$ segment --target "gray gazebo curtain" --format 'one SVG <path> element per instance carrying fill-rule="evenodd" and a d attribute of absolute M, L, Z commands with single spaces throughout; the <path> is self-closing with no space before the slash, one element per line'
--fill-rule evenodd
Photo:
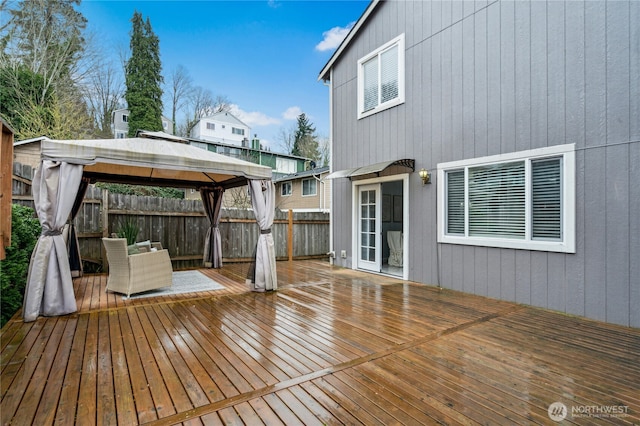
<path fill-rule="evenodd" d="M 222 256 L 221 237 L 219 227 L 221 212 L 221 208 L 224 189 L 220 187 L 214 188 L 201 188 L 200 192 L 206 214 L 210 221 L 210 225 L 205 239 L 203 261 L 205 267 L 222 268 Z"/>
<path fill-rule="evenodd" d="M 275 249 L 273 237 L 271 230 L 273 224 L 275 212 L 275 187 L 272 181 L 268 180 L 249 180 L 249 191 L 251 196 L 252 204 L 256 220 L 260 228 L 260 235 L 257 242 L 254 260 L 249 270 L 247 281 L 252 291 L 265 292 L 263 291 L 277 290 L 277 280 L 275 256 Z"/>
<path fill-rule="evenodd" d="M 83 166 L 63 162 L 43 160 L 34 175 L 32 187 L 36 211 L 43 229 L 32 255 L 25 291 L 23 306 L 23 317 L 25 322 L 36 320 L 39 315 L 52 316 L 69 314 L 77 310 L 66 245 L 62 233 L 62 229 L 68 219 L 78 192 L 83 172 Z"/>
<path fill-rule="evenodd" d="M 69 259 L 70 269 L 72 277 L 78 277 L 83 275 L 82 259 L 80 253 L 75 223 L 75 219 L 82 205 L 83 200 L 89 185 L 89 179 L 85 178 L 82 178 L 70 215 L 69 233 L 68 234 L 67 247 Z"/>

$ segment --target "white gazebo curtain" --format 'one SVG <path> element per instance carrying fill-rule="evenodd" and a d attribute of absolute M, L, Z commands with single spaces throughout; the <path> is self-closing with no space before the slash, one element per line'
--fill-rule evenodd
<path fill-rule="evenodd" d="M 277 290 L 277 281 L 274 240 L 271 232 L 271 228 L 273 224 L 275 212 L 275 186 L 271 180 L 249 180 L 249 191 L 251 196 L 252 204 L 256 220 L 260 228 L 260 235 L 257 242 L 254 260 L 249 270 L 247 281 L 252 291 L 262 292 L 266 291 Z"/>
<path fill-rule="evenodd" d="M 32 255 L 25 291 L 23 306 L 23 318 L 25 322 L 36 320 L 39 315 L 52 316 L 69 314 L 77 310 L 66 244 L 62 235 L 62 230 L 72 210 L 82 178 L 83 166 L 64 162 L 43 160 L 34 175 L 32 187 L 36 211 L 43 229 Z"/>
<path fill-rule="evenodd" d="M 205 239 L 203 261 L 205 267 L 212 268 L 222 268 L 222 249 L 221 236 L 219 228 L 221 213 L 222 200 L 224 192 L 224 188 L 218 187 L 216 188 L 201 188 L 200 192 L 206 214 L 210 221 L 210 225 Z"/>

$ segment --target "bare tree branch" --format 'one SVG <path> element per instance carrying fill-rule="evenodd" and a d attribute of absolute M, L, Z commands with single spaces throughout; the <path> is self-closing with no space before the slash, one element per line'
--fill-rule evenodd
<path fill-rule="evenodd" d="M 84 85 L 84 94 L 89 110 L 100 136 L 109 138 L 112 134 L 111 125 L 112 115 L 122 101 L 124 93 L 124 83 L 122 73 L 119 68 L 110 63 L 106 63 L 96 69 L 87 79 Z"/>
<path fill-rule="evenodd" d="M 177 134 L 178 129 L 177 118 L 177 113 L 185 108 L 194 89 L 192 81 L 187 69 L 181 65 L 178 65 L 171 73 L 168 81 L 169 89 L 165 91 L 170 97 L 170 101 L 173 126 L 173 134 Z"/>

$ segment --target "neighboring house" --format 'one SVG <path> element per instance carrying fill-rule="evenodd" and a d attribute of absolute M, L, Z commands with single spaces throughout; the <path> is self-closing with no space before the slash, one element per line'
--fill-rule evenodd
<path fill-rule="evenodd" d="M 303 171 L 308 167 L 311 161 L 303 157 L 273 152 L 263 148 L 257 136 L 251 140 L 251 146 L 240 146 L 238 145 L 192 138 L 188 138 L 188 143 L 199 148 L 262 165 L 272 167 L 274 180 L 287 175 Z M 190 199 L 199 199 L 200 197 L 196 191 L 188 191 L 186 197 Z"/>
<path fill-rule="evenodd" d="M 41 136 L 39 137 L 13 142 L 13 158 L 14 162 L 30 166 L 34 169 L 39 166 L 41 159 L 41 141 L 48 138 Z"/>
<path fill-rule="evenodd" d="M 117 109 L 112 114 L 112 118 L 111 123 L 112 127 L 113 137 L 117 139 L 126 138 L 128 137 L 129 125 L 128 127 L 129 109 Z M 162 115 L 163 132 L 169 134 L 173 135 L 173 124 L 172 120 Z"/>
<path fill-rule="evenodd" d="M 325 212 L 329 211 L 330 205 L 330 194 L 329 187 L 324 179 L 329 173 L 329 167 L 321 167 L 292 174 L 281 177 L 274 180 L 276 188 L 276 208 L 283 210 L 289 210 L 306 212 L 315 211 L 321 211 Z"/>
<path fill-rule="evenodd" d="M 336 265 L 385 273 L 389 260 L 382 254 L 390 242 L 384 240 L 399 224 L 402 234 L 399 275 L 405 279 L 485 296 L 537 306 L 627 326 L 640 327 L 640 131 L 640 1 L 575 1 L 408 2 L 375 0 L 368 7 L 318 76 L 329 83 L 332 151 L 332 206 L 331 247 Z M 428 169 L 432 183 L 423 185 L 418 170 Z"/>
<path fill-rule="evenodd" d="M 248 126 L 239 119 L 229 112 L 222 111 L 200 119 L 189 133 L 192 138 L 219 143 L 248 147 L 248 143 L 250 135 L 250 127 Z"/>

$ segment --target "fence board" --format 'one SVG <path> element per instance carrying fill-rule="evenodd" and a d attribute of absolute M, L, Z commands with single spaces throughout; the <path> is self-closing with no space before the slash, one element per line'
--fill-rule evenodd
<path fill-rule="evenodd" d="M 80 251 L 83 259 L 99 266 L 103 261 L 102 235 L 117 233 L 122 224 L 132 219 L 139 228 L 138 241 L 150 240 L 159 241 L 168 249 L 175 269 L 201 266 L 205 237 L 209 227 L 209 221 L 199 200 L 176 199 L 107 193 L 108 204 L 103 206 L 104 193 L 102 189 L 90 184 L 75 222 L 79 236 Z M 259 234 L 259 229 L 251 209 L 222 209 L 220 228 L 224 261 L 228 262 L 248 259 L 252 257 Z M 329 250 L 329 214 L 320 212 L 293 213 L 293 258 L 324 257 Z M 15 202 L 34 208 L 30 182 L 34 173 L 30 167 L 15 163 L 12 189 Z M 272 228 L 277 259 L 288 259 L 288 212 L 276 210 L 274 224 Z M 107 220 L 104 224 L 103 213 Z"/>

